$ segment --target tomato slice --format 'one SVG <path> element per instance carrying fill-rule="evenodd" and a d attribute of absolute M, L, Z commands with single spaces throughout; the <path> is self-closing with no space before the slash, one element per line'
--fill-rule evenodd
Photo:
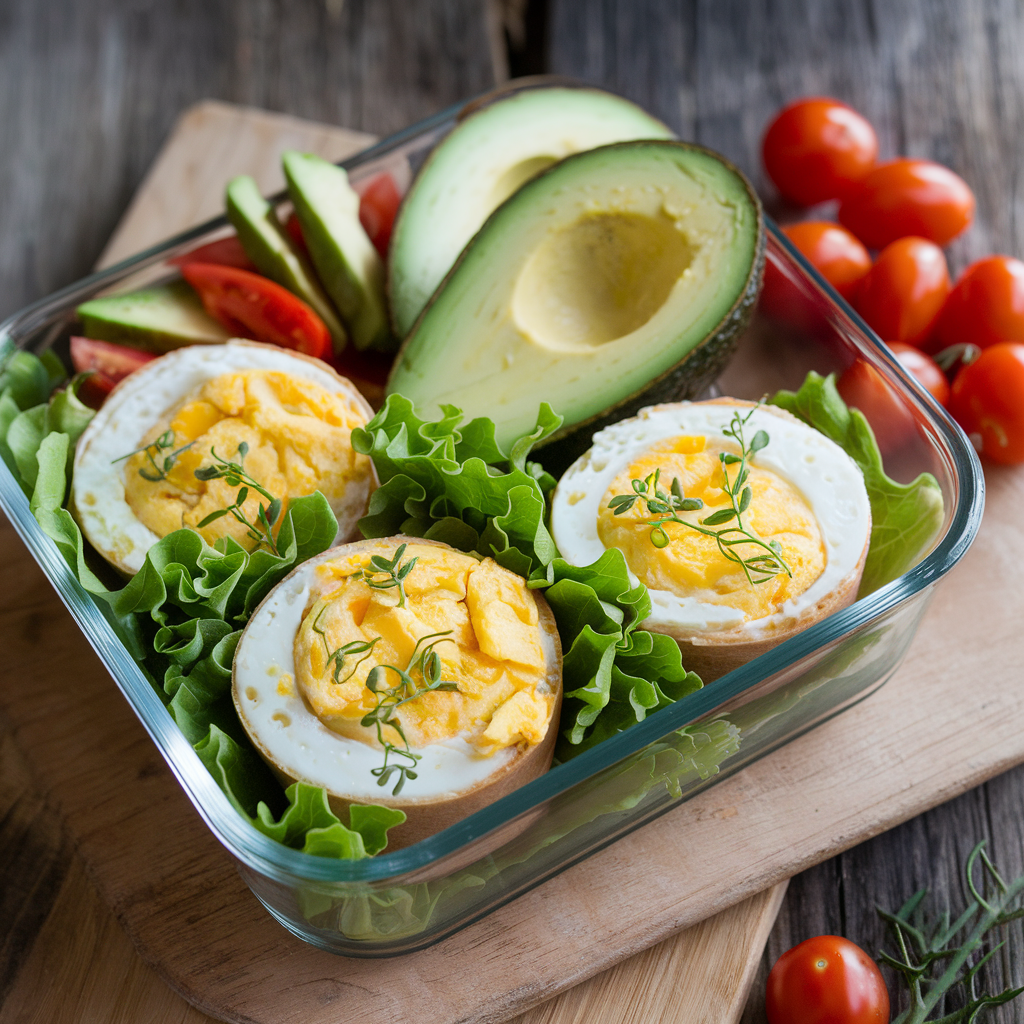
<path fill-rule="evenodd" d="M 781 111 L 766 130 L 762 146 L 762 156 L 766 171 L 782 195 L 791 202 L 804 206 L 842 197 L 872 169 L 879 151 L 877 137 L 870 123 L 850 107 L 833 99 L 822 97 L 811 97 L 795 101 Z"/>
<path fill-rule="evenodd" d="M 838 212 L 839 221 L 869 248 L 880 249 L 905 236 L 921 236 L 942 247 L 965 230 L 973 220 L 975 205 L 974 193 L 957 174 L 942 165 L 926 160 L 898 159 L 876 166 L 843 201 Z"/>
<path fill-rule="evenodd" d="M 179 266 L 196 262 L 231 266 L 252 272 L 256 272 L 256 266 L 249 260 L 236 234 L 201 246 L 168 261 L 171 264 Z"/>
<path fill-rule="evenodd" d="M 356 190 L 360 195 L 359 217 L 364 229 L 382 258 L 386 258 L 394 223 L 401 200 L 401 195 L 391 174 L 383 172 L 362 185 L 356 186 Z"/>
<path fill-rule="evenodd" d="M 243 336 L 323 359 L 329 359 L 333 350 L 330 334 L 322 319 L 303 301 L 284 288 L 264 277 L 237 268 L 203 263 L 189 263 L 182 267 L 182 276 L 196 289 L 207 311 L 229 329 Z"/>
<path fill-rule="evenodd" d="M 76 373 L 89 373 L 80 386 L 78 396 L 88 406 L 98 409 L 108 395 L 118 383 L 141 366 L 156 358 L 156 354 L 117 344 L 73 335 L 70 340 L 70 351 L 72 363 Z"/>

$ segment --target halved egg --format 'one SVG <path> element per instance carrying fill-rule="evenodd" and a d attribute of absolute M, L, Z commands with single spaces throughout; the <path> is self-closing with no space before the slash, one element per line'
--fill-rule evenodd
<path fill-rule="evenodd" d="M 653 609 L 643 628 L 673 636 L 683 649 L 684 663 L 708 681 L 729 671 L 854 601 L 866 558 L 871 527 L 870 508 L 861 470 L 837 444 L 781 409 L 730 399 L 653 406 L 596 434 L 592 448 L 564 474 L 552 499 L 552 533 L 560 552 L 571 564 L 588 565 L 613 546 L 621 549 L 631 572 L 648 587 Z M 769 441 L 747 459 L 749 474 L 736 497 L 749 485 L 751 495 L 739 521 L 750 539 L 738 533 L 726 484 L 734 491 L 741 449 L 732 432 L 739 417 L 747 447 L 761 430 Z M 664 497 L 671 499 L 674 480 L 679 496 L 700 507 L 674 513 L 687 524 L 665 521 L 665 505 L 650 505 L 636 492 L 655 480 Z M 635 499 L 614 501 L 621 494 Z"/>
<path fill-rule="evenodd" d="M 408 821 L 391 831 L 393 845 L 406 846 L 442 829 L 547 771 L 552 760 L 561 696 L 561 648 L 553 615 L 545 600 L 519 577 L 486 558 L 481 560 L 439 543 L 402 536 L 357 542 L 327 551 L 303 564 L 272 591 L 251 618 L 239 642 L 233 665 L 233 696 L 241 722 L 257 750 L 285 787 L 298 779 L 326 789 L 332 808 L 339 814 L 352 803 L 374 803 L 403 809 Z"/>
<path fill-rule="evenodd" d="M 259 506 L 270 507 L 272 496 L 282 503 L 273 528 L 279 528 L 290 499 L 322 491 L 339 519 L 339 540 L 351 539 L 377 482 L 371 460 L 351 447 L 351 430 L 372 418 L 372 409 L 352 384 L 320 361 L 270 345 L 234 339 L 223 345 L 195 346 L 173 351 L 137 370 L 115 388 L 77 443 L 70 507 L 89 543 L 119 571 L 129 576 L 139 571 L 150 547 L 167 534 L 184 526 L 197 530 L 210 544 L 228 534 L 250 550 L 259 543 Z M 243 468 L 253 483 L 223 470 L 232 463 Z M 239 515 L 221 512 L 237 504 Z"/>

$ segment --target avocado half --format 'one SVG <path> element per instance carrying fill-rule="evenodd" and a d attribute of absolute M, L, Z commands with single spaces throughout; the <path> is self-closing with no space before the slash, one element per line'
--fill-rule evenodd
<path fill-rule="evenodd" d="M 760 202 L 744 175 L 719 155 L 695 145 L 670 140 L 618 143 L 569 157 L 522 187 L 494 212 L 464 251 L 419 318 L 399 353 L 386 390 L 412 399 L 422 415 L 436 416 L 442 404 L 461 406 L 467 417 L 487 416 L 496 423 L 496 439 L 505 447 L 534 428 L 539 404 L 546 400 L 564 419 L 562 428 L 548 440 L 562 440 L 565 458 L 588 446 L 593 429 L 636 412 L 642 405 L 694 397 L 717 376 L 732 353 L 756 301 L 764 265 L 764 227 Z"/>
<path fill-rule="evenodd" d="M 436 146 L 414 181 L 399 210 L 389 251 L 388 286 L 393 326 L 398 337 L 403 339 L 464 247 L 495 208 L 531 178 L 567 156 L 607 144 L 634 139 L 674 139 L 672 130 L 636 105 L 616 95 L 592 88 L 533 87 L 502 95 L 475 110 Z"/>

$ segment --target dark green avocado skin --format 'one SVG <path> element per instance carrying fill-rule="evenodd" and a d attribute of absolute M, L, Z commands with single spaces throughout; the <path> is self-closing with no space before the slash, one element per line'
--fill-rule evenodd
<path fill-rule="evenodd" d="M 626 398 L 595 418 L 554 433 L 535 450 L 533 457 L 554 475 L 559 476 L 591 447 L 593 435 L 606 426 L 635 415 L 641 408 L 657 404 L 693 400 L 702 394 L 722 373 L 734 354 L 756 306 L 762 285 L 766 255 L 766 241 L 763 209 L 755 191 L 742 173 L 722 158 L 718 157 L 743 180 L 757 216 L 757 247 L 744 288 L 734 304 L 711 333 L 677 364 L 638 392 Z"/>

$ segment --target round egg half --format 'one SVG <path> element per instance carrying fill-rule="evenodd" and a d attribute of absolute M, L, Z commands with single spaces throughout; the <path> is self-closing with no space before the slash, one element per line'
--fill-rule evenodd
<path fill-rule="evenodd" d="M 350 431 L 370 420 L 373 411 L 352 384 L 320 361 L 269 345 L 235 339 L 224 345 L 194 346 L 173 351 L 137 370 L 116 387 L 77 443 L 70 506 L 88 541 L 118 570 L 130 576 L 142 567 L 147 551 L 162 537 L 182 527 L 194 528 L 211 544 L 227 534 L 251 551 L 260 541 L 238 516 L 219 512 L 236 504 L 245 484 L 224 476 L 203 479 L 224 462 L 235 462 L 270 495 L 283 503 L 274 528 L 279 528 L 290 499 L 322 491 L 338 518 L 340 540 L 352 537 L 377 480 L 370 459 L 353 451 Z M 238 511 L 251 524 L 258 524 L 259 507 L 271 502 L 250 485 Z"/>
<path fill-rule="evenodd" d="M 668 404 L 651 407 L 596 434 L 592 448 L 563 475 L 552 500 L 552 532 L 561 555 L 573 564 L 586 566 L 612 547 L 621 549 L 632 574 L 648 587 L 653 609 L 643 628 L 672 635 L 683 647 L 685 664 L 709 680 L 727 672 L 855 599 L 870 537 L 871 514 L 863 477 L 853 460 L 834 442 L 781 409 L 721 398 L 710 402 Z M 703 507 L 679 513 L 679 517 L 694 525 L 733 505 L 722 484 L 735 482 L 738 464 L 723 466 L 720 455 L 740 455 L 738 442 L 726 434 L 736 413 L 747 418 L 742 428 L 747 445 L 762 430 L 769 442 L 748 459 L 750 504 L 742 513 L 742 526 L 765 544 L 776 546 L 787 569 L 781 572 L 756 572 L 756 562 L 748 564 L 749 574 L 719 546 L 718 539 L 683 524 L 668 522 L 653 540 L 651 521 L 661 518 L 640 499 L 619 515 L 611 504 L 616 495 L 636 495 L 632 480 L 643 481 L 658 473 L 658 487 L 667 495 L 677 479 L 681 495 L 701 501 Z M 726 549 L 747 561 L 773 552 L 748 541 Z M 736 524 L 713 526 L 714 533 Z"/>
<path fill-rule="evenodd" d="M 404 809 L 408 820 L 391 833 L 395 846 L 408 845 L 444 828 L 547 770 L 552 758 L 561 693 L 561 652 L 555 620 L 546 602 L 519 577 L 488 559 L 479 560 L 437 542 L 394 537 L 353 543 L 326 552 L 299 567 L 270 593 L 250 620 L 237 647 L 233 669 L 233 697 L 248 736 L 284 786 L 298 779 L 325 788 L 336 814 L 352 803 L 377 803 Z M 393 564 L 393 572 L 376 570 L 374 561 Z"/>

